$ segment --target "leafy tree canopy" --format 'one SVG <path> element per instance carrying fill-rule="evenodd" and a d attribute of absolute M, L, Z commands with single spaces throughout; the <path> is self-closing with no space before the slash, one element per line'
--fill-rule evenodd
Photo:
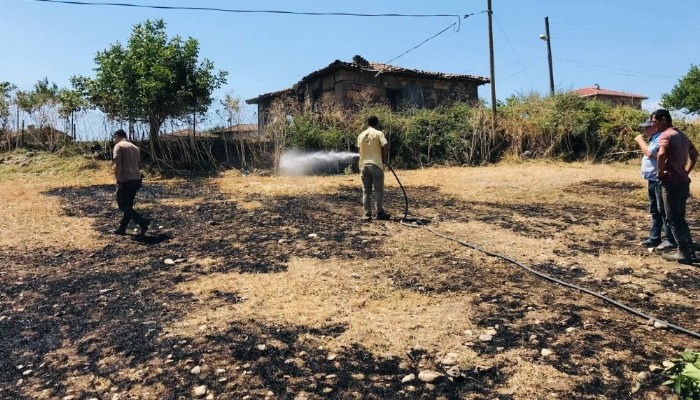
<path fill-rule="evenodd" d="M 165 31 L 166 25 L 162 19 L 135 25 L 126 48 L 118 43 L 97 54 L 96 59 L 95 78 L 73 77 L 73 85 L 84 93 L 94 105 L 113 118 L 131 121 L 139 121 L 149 124 L 151 139 L 156 139 L 161 126 L 167 118 L 181 118 L 194 113 L 205 113 L 212 101 L 211 93 L 225 83 L 227 73 L 223 71 L 215 72 L 213 63 L 206 59 L 199 62 L 199 46 L 197 40 L 190 38 L 183 40 L 178 36 L 169 39 Z"/>
<path fill-rule="evenodd" d="M 59 89 L 55 83 L 49 82 L 48 78 L 44 78 L 36 83 L 32 90 L 27 91 L 21 90 L 17 90 L 15 96 L 15 100 L 18 107 L 29 114 L 40 128 L 51 125 L 51 114 L 54 107 L 58 105 L 59 101 L 58 95 Z"/>
<path fill-rule="evenodd" d="M 16 89 L 15 85 L 8 82 L 0 82 L 0 131 L 4 131 L 7 127 L 8 119 L 10 115 L 10 92 Z"/>
<path fill-rule="evenodd" d="M 700 66 L 692 65 L 687 74 L 676 84 L 670 93 L 662 94 L 662 106 L 683 111 L 692 114 L 696 114 L 700 113 Z"/>

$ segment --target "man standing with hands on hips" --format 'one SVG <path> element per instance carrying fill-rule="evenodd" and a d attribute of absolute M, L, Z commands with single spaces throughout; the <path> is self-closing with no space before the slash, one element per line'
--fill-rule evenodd
<path fill-rule="evenodd" d="M 690 264 L 696 261 L 692 238 L 685 216 L 686 210 L 686 202 L 689 196 L 690 172 L 693 168 L 698 158 L 698 152 L 692 143 L 682 131 L 673 128 L 671 115 L 667 110 L 661 109 L 651 113 L 651 122 L 657 132 L 661 132 L 657 159 L 658 177 L 661 182 L 663 199 L 666 219 L 677 242 L 678 248 L 676 253 L 661 255 L 664 259 L 685 264 Z"/>
<path fill-rule="evenodd" d="M 371 221 L 372 215 L 372 196 L 373 192 L 377 213 L 376 218 L 379 220 L 387 220 L 391 217 L 383 210 L 384 184 L 384 173 L 383 166 L 388 163 L 389 149 L 389 145 L 382 131 L 377 130 L 379 122 L 377 116 L 370 116 L 367 121 L 369 127 L 358 136 L 357 143 L 359 150 L 359 165 L 363 186 L 363 193 L 364 221 Z"/>
<path fill-rule="evenodd" d="M 125 235 L 127 226 L 132 219 L 140 226 L 140 236 L 144 236 L 149 226 L 150 220 L 140 215 L 133 207 L 136 194 L 142 185 L 142 177 L 140 169 L 140 149 L 126 139 L 126 133 L 120 129 L 115 132 L 113 137 L 115 145 L 113 151 L 113 155 L 112 166 L 114 171 L 117 184 L 117 189 L 116 196 L 119 209 L 124 213 L 118 227 L 114 232 L 116 235 Z"/>

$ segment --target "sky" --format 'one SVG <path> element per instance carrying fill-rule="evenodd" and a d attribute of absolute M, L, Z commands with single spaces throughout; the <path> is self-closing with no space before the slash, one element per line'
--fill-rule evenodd
<path fill-rule="evenodd" d="M 429 71 L 489 76 L 487 0 L 339 0 L 331 1 L 309 0 L 118 0 L 123 3 L 250 10 L 277 10 L 303 12 L 326 12 L 472 15 L 467 18 L 447 17 L 361 17 L 315 16 L 150 9 L 128 7 L 72 5 L 32 0 L 0 0 L 0 81 L 8 81 L 27 91 L 44 76 L 61 87 L 69 87 L 72 75 L 94 76 L 94 56 L 116 42 L 126 43 L 134 25 L 149 19 L 164 18 L 169 36 L 193 37 L 200 43 L 200 57 L 210 59 L 217 69 L 228 71 L 227 84 L 213 94 L 217 99 L 229 94 L 245 99 L 290 87 L 304 76 L 328 65 L 337 59 L 350 62 L 356 53 L 373 62 L 387 62 L 422 43 L 419 47 L 392 61 L 391 65 Z M 657 108 L 662 94 L 669 92 L 692 65 L 700 63 L 700 8 L 695 0 L 664 2 L 645 0 L 529 0 L 492 0 L 496 95 L 498 100 L 535 91 L 545 94 L 549 93 L 549 74 L 546 42 L 538 38 L 545 32 L 544 19 L 549 18 L 555 90 L 565 91 L 597 84 L 602 88 L 640 94 L 650 98 L 643 103 L 645 110 Z M 479 96 L 490 102 L 492 86 L 488 84 L 479 87 Z M 98 4 L 104 0 L 80 0 Z"/>

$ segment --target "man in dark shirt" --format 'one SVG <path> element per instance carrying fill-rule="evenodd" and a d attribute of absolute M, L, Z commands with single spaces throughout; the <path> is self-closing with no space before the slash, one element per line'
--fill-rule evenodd
<path fill-rule="evenodd" d="M 664 259 L 675 261 L 686 264 L 690 264 L 696 261 L 692 238 L 685 216 L 686 208 L 686 202 L 689 196 L 689 186 L 690 182 L 689 173 L 693 168 L 698 158 L 698 152 L 692 143 L 682 131 L 673 128 L 671 114 L 666 110 L 660 109 L 651 114 L 651 123 L 661 135 L 659 139 L 659 149 L 657 155 L 658 177 L 661 182 L 663 202 L 667 221 L 678 244 L 678 249 L 676 253 L 662 255 Z"/>
<path fill-rule="evenodd" d="M 132 143 L 126 140 L 126 133 L 121 129 L 114 132 L 114 144 L 112 166 L 114 171 L 117 184 L 117 189 L 116 196 L 119 209 L 124 213 L 118 228 L 113 232 L 118 235 L 125 235 L 127 226 L 132 219 L 140 226 L 140 237 L 145 234 L 149 226 L 150 220 L 141 216 L 133 207 L 136 194 L 142 185 L 142 180 L 140 168 L 140 149 Z"/>

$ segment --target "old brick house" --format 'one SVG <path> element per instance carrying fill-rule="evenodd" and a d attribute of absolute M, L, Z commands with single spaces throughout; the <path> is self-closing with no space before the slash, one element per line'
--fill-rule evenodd
<path fill-rule="evenodd" d="M 597 83 L 592 87 L 586 87 L 574 90 L 572 93 L 581 97 L 588 99 L 603 101 L 613 106 L 625 105 L 639 109 L 642 109 L 642 101 L 648 98 L 644 96 L 636 94 L 622 92 L 600 88 L 600 87 Z"/>
<path fill-rule="evenodd" d="M 337 104 L 350 105 L 365 91 L 369 89 L 382 95 L 391 106 L 396 107 L 406 104 L 422 107 L 433 108 L 441 104 L 447 104 L 457 101 L 478 101 L 478 86 L 489 83 L 489 79 L 480 76 L 431 72 L 405 68 L 379 63 L 369 62 L 360 56 L 354 56 L 352 62 L 337 61 L 304 77 L 292 87 L 284 90 L 263 94 L 255 98 L 246 100 L 246 104 L 258 104 L 258 124 L 262 133 L 271 104 L 275 101 L 283 99 L 293 99 L 301 103 L 308 102 L 313 105 L 325 95 L 330 94 Z"/>

